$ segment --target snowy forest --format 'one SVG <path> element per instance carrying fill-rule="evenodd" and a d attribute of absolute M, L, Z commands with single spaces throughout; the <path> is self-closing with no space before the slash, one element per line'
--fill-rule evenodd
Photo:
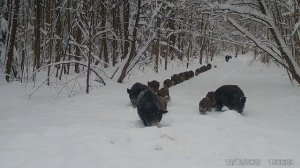
<path fill-rule="evenodd" d="M 28 82 L 47 79 L 47 85 L 65 76 L 77 74 L 86 77 L 87 87 L 86 92 L 89 92 L 90 75 L 95 75 L 97 81 L 105 85 L 105 79 L 113 79 L 121 84 L 135 67 L 151 66 L 155 72 L 159 73 L 159 69 L 167 70 L 171 60 L 183 61 L 188 68 L 190 60 L 197 60 L 201 64 L 209 63 L 219 52 L 229 51 L 236 55 L 253 52 L 258 60 L 266 63 L 273 62 L 285 69 L 291 80 L 300 83 L 300 9 L 299 0 L 207 0 L 203 1 L 191 0 L 95 0 L 84 1 L 80 0 L 44 0 L 40 1 L 28 0 L 2 0 L 0 6 L 0 58 L 1 78 L 5 78 L 7 82 L 15 81 Z"/>
<path fill-rule="evenodd" d="M 300 168 L 300 114 L 299 110 L 300 92 L 300 0 L 0 0 L 0 168 L 182 168 L 223 168 L 227 167 L 278 168 Z"/>

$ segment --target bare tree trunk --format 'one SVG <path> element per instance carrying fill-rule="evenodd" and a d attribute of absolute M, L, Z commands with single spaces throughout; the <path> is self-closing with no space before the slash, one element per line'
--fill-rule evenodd
<path fill-rule="evenodd" d="M 15 8 L 14 13 L 12 18 L 13 20 L 12 24 L 12 28 L 10 37 L 9 48 L 7 56 L 6 69 L 6 75 L 5 77 L 7 82 L 9 82 L 9 80 L 12 68 L 12 65 L 14 53 L 14 51 L 13 53 L 15 45 L 16 33 L 18 24 L 17 20 L 18 22 L 19 5 L 19 0 L 15 0 Z"/>
<path fill-rule="evenodd" d="M 71 10 L 69 10 L 67 14 L 67 18 L 68 30 L 71 30 L 69 31 L 73 32 L 72 21 Z M 70 43 L 66 44 L 68 45 L 68 59 L 70 62 L 72 58 L 71 54 L 72 54 L 71 48 L 72 50 L 71 45 Z M 72 1 L 70 0 L 68 0 L 67 4 L 67 8 L 70 9 L 71 9 L 72 5 L 71 6 Z M 68 63 L 67 66 L 67 73 L 69 76 L 70 72 L 69 74 L 70 70 L 70 65 L 72 64 Z"/>
<path fill-rule="evenodd" d="M 187 63 L 186 67 L 189 68 L 189 64 L 192 53 L 193 47 L 192 40 L 193 38 L 191 34 L 189 34 L 188 37 L 189 38 L 188 41 L 188 50 L 187 59 Z M 189 26 L 190 30 L 192 30 L 193 20 L 193 12 L 191 12 L 189 21 L 190 27 Z M 191 9 L 194 11 L 194 8 Z"/>
<path fill-rule="evenodd" d="M 120 18 L 119 5 L 119 1 L 114 8 L 113 6 L 112 12 L 113 18 L 113 28 L 115 33 L 118 34 L 119 31 L 117 30 L 121 27 L 119 27 L 120 23 Z M 118 58 L 119 54 L 118 45 L 118 41 L 117 39 L 113 39 L 113 51 L 112 60 L 112 64 L 114 67 L 117 63 Z"/>
<path fill-rule="evenodd" d="M 126 76 L 127 70 L 131 62 L 134 57 L 136 48 L 135 49 L 135 44 L 137 40 L 137 33 L 138 25 L 140 17 L 141 5 L 141 0 L 138 0 L 137 9 L 137 13 L 135 19 L 135 23 L 133 33 L 133 38 L 131 47 L 130 54 L 126 63 L 125 64 L 125 65 L 122 70 L 121 74 L 118 80 L 117 81 L 117 82 L 122 83 L 124 79 Z"/>
<path fill-rule="evenodd" d="M 12 20 L 13 16 L 13 7 L 12 0 L 7 0 L 7 8 L 5 12 L 4 10 L 4 16 L 8 21 L 8 30 L 11 30 L 11 26 L 13 19 Z M 4 37 L 5 41 L 5 50 L 8 51 L 10 46 L 9 44 L 10 40 L 10 32 L 8 32 L 6 37 Z M 6 55 L 7 57 L 7 54 Z"/>
<path fill-rule="evenodd" d="M 187 58 L 187 62 L 186 67 L 189 68 L 190 59 L 191 57 L 193 48 L 191 47 L 193 46 L 192 43 L 192 37 L 190 34 L 189 36 L 188 51 Z"/>
<path fill-rule="evenodd" d="M 39 69 L 41 65 L 40 59 L 41 51 L 40 43 L 41 37 L 40 32 L 42 17 L 42 12 L 41 14 L 42 10 L 41 1 L 36 1 L 36 18 L 35 35 L 35 47 L 34 51 L 35 53 L 35 57 L 34 68 Z"/>
<path fill-rule="evenodd" d="M 159 64 L 160 48 L 160 35 L 159 37 L 160 32 L 159 30 L 161 23 L 159 18 L 157 18 L 155 25 L 157 37 L 155 41 L 154 42 L 152 49 L 152 54 L 155 60 L 154 68 L 156 73 L 158 73 L 159 68 Z"/>
<path fill-rule="evenodd" d="M 203 47 L 201 47 L 199 55 L 199 62 L 202 66 L 203 60 L 203 56 L 205 48 Z M 202 43 L 202 45 L 203 45 L 203 44 Z"/>
<path fill-rule="evenodd" d="M 12 8 L 13 4 L 12 6 L 12 0 L 6 0 L 6 5 L 7 5 L 6 9 L 8 10 L 3 11 L 4 13 L 4 18 L 6 18 L 10 23 L 10 20 L 13 8 L 12 10 Z M 10 27 L 9 25 L 8 27 Z"/>
<path fill-rule="evenodd" d="M 63 33 L 62 28 L 61 15 L 59 10 L 58 9 L 56 13 L 57 15 L 56 32 L 56 33 L 60 38 L 61 39 L 57 39 L 56 42 L 55 50 L 56 52 L 55 62 L 59 62 L 61 59 L 61 55 L 63 54 L 62 49 L 62 41 L 63 35 L 62 35 Z M 59 76 L 59 69 L 62 68 L 62 65 L 57 65 L 56 68 L 56 78 L 60 77 Z M 56 5 L 56 9 L 59 6 L 60 2 L 59 1 Z"/>
<path fill-rule="evenodd" d="M 183 44 L 183 34 L 181 33 L 179 33 L 177 37 L 177 42 L 178 40 L 177 46 L 180 52 L 178 55 L 178 59 L 182 61 L 183 57 L 183 52 L 184 50 L 182 42 Z"/>
<path fill-rule="evenodd" d="M 86 87 L 86 93 L 89 94 L 90 80 L 90 70 L 91 68 L 90 69 L 91 64 L 91 60 L 92 56 L 91 57 L 92 49 L 92 34 L 91 30 L 92 32 L 91 28 L 92 29 L 90 25 L 89 30 L 89 43 L 88 58 L 88 63 L 87 72 Z"/>
<path fill-rule="evenodd" d="M 105 69 L 107 67 L 109 63 L 108 50 L 107 41 L 107 37 L 106 33 L 104 33 L 102 39 L 102 52 L 105 64 L 104 65 Z M 105 4 L 106 0 L 101 0 L 101 17 L 102 15 L 101 30 L 104 31 L 106 29 L 106 25 L 107 11 Z"/>
<path fill-rule="evenodd" d="M 64 27 L 62 28 L 61 41 L 60 39 L 61 44 L 60 42 L 61 53 L 63 56 L 63 61 L 65 61 L 66 57 L 66 53 L 68 52 L 66 52 L 68 45 L 67 47 L 67 43 L 66 45 L 65 52 L 63 52 L 63 37 Z M 65 64 L 61 64 L 60 75 L 59 74 L 59 79 L 60 81 L 62 79 L 63 71 L 65 75 L 66 73 L 66 65 Z"/>
<path fill-rule="evenodd" d="M 300 33 L 300 31 L 298 28 L 298 33 L 296 32 L 294 36 L 295 45 L 294 49 L 295 47 L 295 57 L 297 58 L 295 58 L 298 65 L 300 68 L 300 35 L 299 37 Z M 293 18 L 294 23 L 298 23 L 300 20 L 300 9 L 299 4 L 300 6 L 300 0 L 295 0 L 294 11 L 294 15 L 293 13 L 294 18 Z"/>
<path fill-rule="evenodd" d="M 235 47 L 235 57 L 237 57 L 239 52 L 239 47 L 240 49 L 239 45 L 236 44 Z"/>
<path fill-rule="evenodd" d="M 160 49 L 159 44 L 159 39 L 156 39 L 154 42 L 152 49 L 152 56 L 153 56 L 155 61 L 154 65 L 154 69 L 156 73 L 158 73 L 159 67 L 159 51 L 160 53 L 159 49 L 160 51 L 159 47 Z"/>
<path fill-rule="evenodd" d="M 169 37 L 168 42 L 169 40 L 169 44 L 170 46 L 168 48 L 168 52 L 165 58 L 165 70 L 167 70 L 168 60 L 169 55 L 171 58 L 171 60 L 173 60 L 175 51 L 174 46 L 175 48 L 176 42 L 176 35 L 174 35 L 175 28 L 175 24 L 174 17 L 175 17 L 174 13 L 171 13 L 170 16 L 171 19 L 169 20 L 168 21 L 167 25 L 168 27 L 171 31 L 168 33 L 172 33 Z"/>
<path fill-rule="evenodd" d="M 200 51 L 199 62 L 202 66 L 203 60 L 203 58 L 204 52 L 207 47 L 207 38 L 203 36 L 201 36 L 200 39 Z M 205 22 L 208 22 L 203 19 L 205 18 L 202 18 L 202 20 L 200 24 L 200 29 L 204 32 L 206 32 L 208 28 L 208 23 Z"/>
<path fill-rule="evenodd" d="M 80 46 L 82 42 L 82 34 L 81 30 L 78 26 L 76 27 L 75 28 L 74 34 L 76 41 L 77 45 L 75 47 L 75 60 L 79 62 L 81 59 L 81 53 Z M 79 63 L 75 63 L 75 73 L 80 73 Z M 74 8 L 78 7 L 76 8 L 79 8 L 80 5 L 79 2 L 76 2 L 76 6 L 74 3 Z M 79 17 L 78 15 L 77 17 Z"/>
<path fill-rule="evenodd" d="M 52 37 L 53 39 L 52 26 L 52 0 L 48 0 L 47 5 L 48 6 L 46 22 L 50 25 L 48 36 L 49 41 L 48 54 L 48 64 L 51 64 L 52 58 L 52 52 L 53 44 Z M 49 87 L 50 83 L 50 78 L 51 66 L 48 67 L 48 71 L 47 75 L 48 77 L 47 84 Z"/>
<path fill-rule="evenodd" d="M 78 45 L 76 45 L 75 58 L 76 61 L 80 61 L 81 59 L 81 53 L 79 44 L 80 46 L 81 44 L 82 38 L 82 34 L 81 29 L 77 27 L 76 36 L 75 34 L 76 38 L 76 41 Z M 75 73 L 79 73 L 80 71 L 79 67 L 79 63 L 75 63 Z"/>
<path fill-rule="evenodd" d="M 129 41 L 128 37 L 129 39 L 129 29 L 130 13 L 130 5 L 129 0 L 123 0 L 123 12 L 124 28 L 124 52 L 121 58 L 122 60 L 126 58 L 128 54 L 130 45 Z"/>
<path fill-rule="evenodd" d="M 25 64 L 24 66 L 25 62 L 25 54 L 26 56 L 25 52 L 26 54 L 25 47 L 22 51 L 21 65 L 21 84 L 23 82 L 24 70 Z"/>
<path fill-rule="evenodd" d="M 201 43 L 200 41 L 200 49 L 199 58 L 199 62 L 202 66 L 203 63 L 203 60 L 204 52 L 206 48 L 205 40 L 206 42 L 205 37 L 200 37 L 201 41 L 200 39 Z"/>

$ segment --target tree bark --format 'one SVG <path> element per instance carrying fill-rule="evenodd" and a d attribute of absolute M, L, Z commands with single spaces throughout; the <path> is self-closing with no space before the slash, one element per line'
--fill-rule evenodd
<path fill-rule="evenodd" d="M 129 29 L 130 13 L 130 7 L 129 0 L 123 0 L 123 15 L 124 25 L 123 23 L 124 27 L 124 45 L 123 43 L 124 48 L 124 52 L 121 58 L 122 60 L 126 58 L 128 54 L 130 45 L 129 40 Z"/>
<path fill-rule="evenodd" d="M 57 9 L 56 13 L 57 17 L 56 28 L 56 35 L 60 37 L 60 38 L 56 40 L 56 44 L 55 49 L 56 53 L 55 62 L 60 62 L 62 53 L 63 53 L 62 50 L 62 41 L 63 36 L 61 16 L 59 9 L 58 11 Z M 56 78 L 60 77 L 59 76 L 59 69 L 63 67 L 63 65 L 57 65 L 56 68 Z M 56 4 L 56 8 L 60 7 L 59 6 L 60 2 L 60 0 Z"/>
<path fill-rule="evenodd" d="M 10 74 L 11 74 L 13 58 L 14 54 L 14 50 L 15 44 L 16 34 L 18 23 L 19 4 L 19 0 L 15 0 L 15 10 L 12 18 L 13 20 L 12 25 L 12 29 L 10 34 L 9 51 L 8 49 L 6 68 L 6 75 L 5 77 L 7 82 L 9 82 Z"/>
<path fill-rule="evenodd" d="M 35 68 L 39 69 L 41 65 L 40 59 L 41 51 L 40 42 L 41 38 L 40 31 L 42 18 L 41 7 L 42 9 L 41 2 L 42 1 L 36 1 L 36 17 L 35 34 L 35 50 L 34 48 L 35 57 L 34 68 Z"/>
<path fill-rule="evenodd" d="M 76 38 L 76 44 L 77 42 L 75 53 L 75 59 L 76 61 L 80 61 L 81 59 L 81 53 L 79 44 L 80 46 L 82 42 L 81 43 L 82 39 L 82 33 L 80 29 L 80 28 L 77 27 L 76 36 L 75 34 Z M 80 72 L 79 65 L 78 63 L 75 63 L 75 73 L 79 73 Z"/>
<path fill-rule="evenodd" d="M 46 20 L 46 22 L 50 25 L 48 35 L 49 42 L 48 53 L 48 64 L 50 64 L 52 60 L 52 52 L 53 44 L 52 37 L 53 39 L 52 26 L 52 0 L 48 0 L 48 4 L 47 5 L 48 7 L 46 17 L 47 15 Z M 50 83 L 50 76 L 51 66 L 48 67 L 48 71 L 47 75 L 48 77 L 47 84 L 49 87 Z"/>
<path fill-rule="evenodd" d="M 159 18 L 157 18 L 156 21 L 155 26 L 157 37 L 155 41 L 154 42 L 152 49 L 152 54 L 154 58 L 155 62 L 154 67 L 155 72 L 158 73 L 159 68 L 159 64 L 160 48 L 160 35 L 159 37 L 160 31 L 159 31 L 161 23 L 161 22 Z"/>
<path fill-rule="evenodd" d="M 171 60 L 175 59 L 174 58 L 175 49 L 174 48 L 176 45 L 176 35 L 174 34 L 175 28 L 175 24 L 174 17 L 175 19 L 175 15 L 173 12 L 170 14 L 170 18 L 167 23 L 167 27 L 171 30 L 167 33 L 171 34 L 168 39 L 167 42 L 168 40 L 169 46 L 167 48 L 167 54 L 165 56 L 165 70 L 167 70 L 168 66 L 168 58 L 170 57 Z"/>
<path fill-rule="evenodd" d="M 80 46 L 82 42 L 82 34 L 81 30 L 78 26 L 76 27 L 74 32 L 75 32 L 76 43 L 77 45 L 75 47 L 75 60 L 79 62 L 81 59 L 81 53 Z M 75 73 L 80 73 L 79 63 L 75 63 Z M 78 7 L 76 8 L 79 8 L 80 5 L 79 2 L 76 2 L 76 6 L 74 3 L 74 8 Z M 79 17 L 78 15 L 77 17 Z"/>
<path fill-rule="evenodd" d="M 108 66 L 109 62 L 108 52 L 107 37 L 106 33 L 103 33 L 102 42 L 102 52 L 105 64 L 104 65 L 105 69 Z M 107 11 L 105 4 L 106 0 L 101 0 L 101 17 L 102 15 L 101 29 L 103 32 L 106 28 L 106 25 Z"/>
<path fill-rule="evenodd" d="M 119 30 L 118 32 L 119 26 L 118 26 L 120 23 L 120 12 L 118 3 L 117 2 L 116 6 L 114 6 L 112 10 L 113 20 L 113 26 L 114 32 L 118 35 Z M 112 64 L 114 67 L 117 63 L 118 57 L 119 56 L 118 41 L 117 39 L 113 39 L 113 51 L 112 60 Z"/>
<path fill-rule="evenodd" d="M 299 27 L 297 33 L 296 31 L 294 36 L 295 46 L 295 53 L 296 61 L 299 67 L 300 65 L 300 32 Z M 300 9 L 299 4 L 300 6 L 300 0 L 295 0 L 294 11 L 294 15 L 293 13 L 294 18 L 293 19 L 295 24 L 299 22 L 300 20 Z"/>
<path fill-rule="evenodd" d="M 86 87 L 86 93 L 89 94 L 90 82 L 90 73 L 91 61 L 92 55 L 91 57 L 92 49 L 92 34 L 91 29 L 92 29 L 90 26 L 89 30 L 90 28 L 89 33 L 89 43 L 88 58 L 88 63 L 87 72 Z"/>
<path fill-rule="evenodd" d="M 199 58 L 199 62 L 201 66 L 203 63 L 203 58 L 205 47 L 202 46 L 200 49 Z M 203 43 L 202 45 L 204 45 Z"/>
<path fill-rule="evenodd" d="M 130 54 L 127 61 L 124 66 L 122 70 L 121 74 L 118 80 L 117 81 L 117 82 L 122 83 L 124 79 L 126 76 L 127 70 L 131 62 L 134 57 L 136 48 L 135 49 L 135 44 L 137 40 L 137 35 L 138 25 L 140 17 L 141 5 L 141 0 L 138 0 L 137 9 L 137 13 L 135 19 L 135 23 L 133 33 L 133 38 L 131 46 Z"/>

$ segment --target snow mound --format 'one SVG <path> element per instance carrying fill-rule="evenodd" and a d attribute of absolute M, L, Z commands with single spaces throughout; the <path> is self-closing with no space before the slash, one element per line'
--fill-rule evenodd
<path fill-rule="evenodd" d="M 223 119 L 230 120 L 237 120 L 242 118 L 242 115 L 236 111 L 234 110 L 229 110 L 222 112 L 219 117 Z"/>

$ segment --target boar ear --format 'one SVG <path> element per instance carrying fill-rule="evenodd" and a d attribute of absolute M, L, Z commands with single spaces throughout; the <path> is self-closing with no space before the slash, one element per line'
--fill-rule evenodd
<path fill-rule="evenodd" d="M 164 114 L 168 112 L 168 111 L 163 110 L 159 110 L 159 113 Z"/>
<path fill-rule="evenodd" d="M 242 97 L 241 100 L 242 103 L 245 103 L 246 101 L 246 97 Z"/>
<path fill-rule="evenodd" d="M 131 90 L 129 89 L 127 89 L 127 93 L 130 94 L 131 92 Z"/>
<path fill-rule="evenodd" d="M 149 87 L 149 83 L 150 83 L 148 80 L 148 85 Z"/>

